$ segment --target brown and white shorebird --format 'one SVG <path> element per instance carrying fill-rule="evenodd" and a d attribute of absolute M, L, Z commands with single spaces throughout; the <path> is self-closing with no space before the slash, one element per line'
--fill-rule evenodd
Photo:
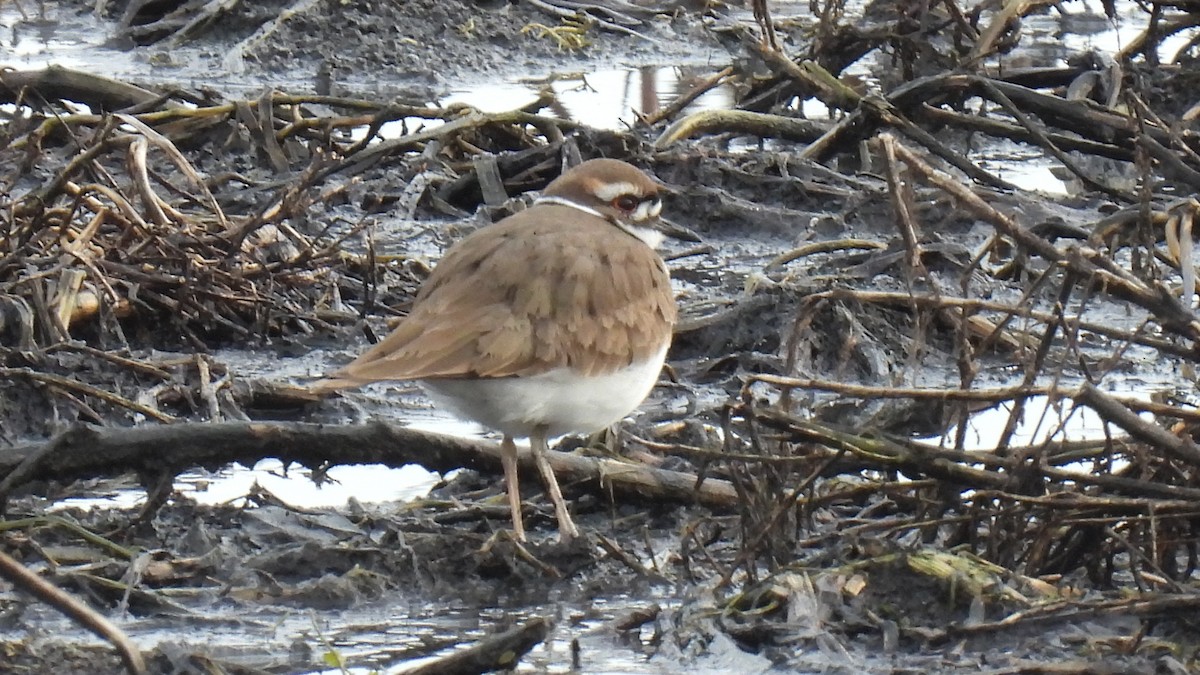
<path fill-rule="evenodd" d="M 419 380 L 435 401 L 461 416 L 503 433 L 502 456 L 515 537 L 524 540 L 514 438 L 526 436 L 556 513 L 562 542 L 579 536 L 546 455 L 548 439 L 568 433 L 595 433 L 619 421 L 642 402 L 657 382 L 671 338 L 676 307 L 666 266 L 655 250 L 666 234 L 686 237 L 686 233 L 659 218 L 661 207 L 658 184 L 635 166 L 613 159 L 593 159 L 574 167 L 549 184 L 532 206 L 468 236 L 450 248 L 419 290 L 410 313 L 388 336 L 314 389 L 328 391 L 388 380 Z"/>

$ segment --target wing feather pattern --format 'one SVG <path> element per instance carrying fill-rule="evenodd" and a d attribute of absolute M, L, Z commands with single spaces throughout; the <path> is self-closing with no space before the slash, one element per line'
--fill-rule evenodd
<path fill-rule="evenodd" d="M 568 206 L 544 205 L 536 207 L 543 218 L 532 218 L 527 210 L 476 232 L 452 247 L 428 278 L 416 298 L 412 311 L 387 337 L 315 388 L 329 390 L 358 386 L 372 381 L 447 378 L 497 378 L 534 375 L 566 364 L 584 374 L 601 374 L 652 357 L 669 337 L 677 314 L 667 271 L 658 255 L 641 241 L 610 224 L 600 224 Z"/>

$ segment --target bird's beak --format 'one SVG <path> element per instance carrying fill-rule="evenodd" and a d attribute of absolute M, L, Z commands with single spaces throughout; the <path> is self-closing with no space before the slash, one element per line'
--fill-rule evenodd
<path fill-rule="evenodd" d="M 655 223 L 654 228 L 666 236 L 683 241 L 698 243 L 704 241 L 694 231 L 660 216 Z"/>
<path fill-rule="evenodd" d="M 704 241 L 694 231 L 660 216 L 654 228 L 669 237 L 683 241 L 698 243 Z M 661 200 L 661 195 L 669 195 L 677 197 L 681 195 L 680 190 L 653 177 L 658 188 Z"/>

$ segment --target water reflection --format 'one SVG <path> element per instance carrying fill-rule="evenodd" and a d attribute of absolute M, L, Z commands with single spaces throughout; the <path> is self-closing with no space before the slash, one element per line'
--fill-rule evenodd
<path fill-rule="evenodd" d="M 537 80 L 523 80 L 513 83 L 491 83 L 455 92 L 447 98 L 446 103 L 463 103 L 487 112 L 500 112 L 520 107 L 537 98 L 539 92 L 549 89 L 554 95 L 549 112 L 559 117 L 603 129 L 621 129 L 636 123 L 638 115 L 648 115 L 669 104 L 690 91 L 702 79 L 712 74 L 712 68 L 683 66 L 675 67 L 646 66 L 635 68 L 614 69 L 554 76 Z M 685 108 L 684 113 L 700 110 L 733 107 L 734 93 L 730 85 L 721 85 L 703 94 Z"/>

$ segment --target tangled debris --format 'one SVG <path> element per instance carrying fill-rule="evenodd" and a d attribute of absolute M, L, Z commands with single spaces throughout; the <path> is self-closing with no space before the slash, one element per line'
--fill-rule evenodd
<path fill-rule="evenodd" d="M 1036 62 L 1022 28 L 1048 9 L 1040 3 L 917 6 L 814 3 L 812 17 L 742 20 L 714 8 L 674 16 L 754 57 L 697 79 L 690 92 L 619 133 L 556 118 L 550 93 L 522 108 L 493 114 L 462 106 L 268 90 L 248 98 L 123 82 L 64 68 L 1 72 L 0 171 L 0 496 L 6 503 L 0 551 L 107 613 L 132 615 L 125 629 L 160 620 L 262 637 L 240 614 L 299 607 L 333 613 L 395 600 L 514 607 L 513 616 L 490 624 L 477 669 L 508 664 L 550 633 L 545 603 L 631 595 L 644 601 L 604 627 L 668 663 L 723 657 L 793 669 L 855 670 L 1057 667 L 1059 672 L 1182 672 L 1195 667 L 1198 482 L 1194 225 L 1200 179 L 1194 39 L 1162 61 L 1162 40 L 1197 25 L 1194 6 L 1127 11 L 1147 28 L 1118 54 L 1072 53 L 1064 64 Z M 664 212 L 704 234 L 708 245 L 669 252 L 683 312 L 670 359 L 672 375 L 627 437 L 623 459 L 558 455 L 591 545 L 571 550 L 506 540 L 492 446 L 360 421 L 387 405 L 365 393 L 351 404 L 316 400 L 293 382 L 245 375 L 221 358 L 224 349 L 254 347 L 268 360 L 348 345 L 402 312 L 428 269 L 425 257 L 468 228 L 502 216 L 580 157 L 618 156 L 648 168 L 672 189 Z M 270 456 L 305 466 L 319 479 L 330 466 L 353 461 L 474 468 L 414 504 L 312 511 L 256 490 L 243 507 L 201 507 L 172 491 L 179 473 Z M 257 651 L 138 639 L 152 672 L 292 672 L 321 666 L 391 668 L 460 641 L 428 636 L 424 644 L 347 656 L 336 642 L 353 643 L 366 629 L 288 626 L 290 644 L 264 639 Z M 5 657 L 32 672 L 53 658 L 69 673 L 120 668 L 117 655 L 20 634 L 47 617 L 0 586 Z M 1062 198 L 1020 189 L 985 161 L 980 142 L 1036 147 L 1078 190 Z M 147 42 L 199 40 L 245 7 L 209 2 L 198 16 L 145 18 L 154 3 L 129 3 L 122 26 Z M 558 3 L 516 9 L 611 25 L 606 39 L 642 42 L 657 20 L 622 3 Z M 139 510 L 56 510 L 55 503 L 91 481 L 132 475 L 148 496 Z M 248 54 L 295 26 L 319 23 L 312 7 L 246 39 Z M 705 91 L 733 84 L 737 110 L 684 112 Z M 455 26 L 467 25 L 474 4 L 439 3 Z M 833 122 L 804 119 L 802 100 L 822 102 Z M 471 30 L 502 30 L 504 16 L 488 14 Z M 868 62 L 873 79 L 855 83 L 845 70 Z M 351 414 L 361 422 L 332 429 L 315 424 Z M 532 21 L 507 23 L 512 40 Z"/>

